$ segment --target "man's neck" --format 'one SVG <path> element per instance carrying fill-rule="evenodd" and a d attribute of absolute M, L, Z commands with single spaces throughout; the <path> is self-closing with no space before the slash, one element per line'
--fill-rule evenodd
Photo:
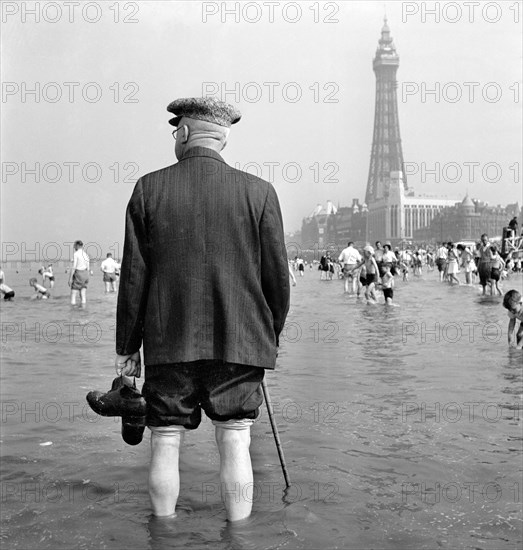
<path fill-rule="evenodd" d="M 193 148 L 197 147 L 201 147 L 208 148 L 220 154 L 223 149 L 223 144 L 219 141 L 214 139 L 206 138 L 202 138 L 196 139 L 191 140 L 186 144 L 185 151 L 186 152 Z"/>

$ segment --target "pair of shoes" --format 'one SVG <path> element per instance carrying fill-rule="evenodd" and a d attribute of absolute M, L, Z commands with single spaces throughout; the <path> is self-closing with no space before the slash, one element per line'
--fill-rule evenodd
<path fill-rule="evenodd" d="M 145 400 L 141 394 L 137 389 L 135 383 L 131 386 L 127 383 L 125 377 L 121 376 L 114 379 L 112 385 L 111 390 L 106 393 L 98 391 L 92 391 L 87 394 L 86 398 L 89 405 L 96 413 L 102 416 L 122 416 L 122 425 L 121 432 L 123 440 L 130 445 L 136 445 L 141 442 L 145 428 L 147 407 Z"/>

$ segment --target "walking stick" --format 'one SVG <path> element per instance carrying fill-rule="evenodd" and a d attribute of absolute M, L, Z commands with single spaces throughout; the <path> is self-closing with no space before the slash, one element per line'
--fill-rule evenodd
<path fill-rule="evenodd" d="M 283 473 L 287 489 L 290 487 L 290 482 L 286 465 L 282 447 L 274 417 L 271 399 L 270 398 L 269 392 L 265 378 L 262 381 L 262 388 L 266 404 L 271 425 L 277 449 Z"/>

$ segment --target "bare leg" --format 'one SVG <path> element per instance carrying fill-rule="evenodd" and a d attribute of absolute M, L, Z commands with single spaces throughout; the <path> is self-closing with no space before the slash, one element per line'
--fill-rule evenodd
<path fill-rule="evenodd" d="M 352 292 L 354 295 L 357 291 L 359 297 L 360 290 L 359 273 L 352 275 L 352 279 L 351 284 L 352 288 Z"/>
<path fill-rule="evenodd" d="M 253 489 L 253 476 L 251 460 L 249 451 L 250 441 L 250 426 L 242 429 L 231 429 L 224 426 L 216 425 L 216 439 L 220 455 L 220 476 L 222 497 L 226 509 L 227 519 L 232 522 L 248 517 L 252 511 Z"/>
<path fill-rule="evenodd" d="M 184 432 L 182 427 L 170 426 L 168 434 L 153 430 L 151 436 L 151 460 L 149 472 L 149 492 L 153 510 L 154 516 L 170 516 L 174 515 L 180 487 L 179 472 L 179 454 L 180 446 L 183 440 Z"/>
<path fill-rule="evenodd" d="M 368 301 L 369 299 L 377 302 L 374 289 L 375 287 L 374 282 L 372 282 L 366 287 L 367 289 L 366 297 Z"/>
<path fill-rule="evenodd" d="M 76 305 L 76 301 L 80 291 L 72 289 L 71 292 L 71 305 Z"/>
<path fill-rule="evenodd" d="M 377 302 L 377 297 L 375 291 L 375 287 L 374 283 L 372 283 L 371 288 L 369 292 L 370 295 L 372 299 L 376 302 Z"/>
<path fill-rule="evenodd" d="M 523 323 L 520 323 L 519 329 L 518 330 L 516 334 L 515 342 L 516 348 L 520 348 L 519 349 L 523 347 Z"/>
<path fill-rule="evenodd" d="M 81 304 L 84 305 L 86 304 L 86 288 L 83 288 L 80 290 Z"/>

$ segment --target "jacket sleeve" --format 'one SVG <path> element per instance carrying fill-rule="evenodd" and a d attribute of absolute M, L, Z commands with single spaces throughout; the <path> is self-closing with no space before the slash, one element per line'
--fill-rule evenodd
<path fill-rule="evenodd" d="M 116 353 L 120 355 L 126 355 L 134 353 L 140 349 L 142 343 L 144 320 L 148 294 L 148 247 L 142 181 L 140 178 L 137 183 L 127 207 L 125 229 L 125 237 L 118 296 L 116 327 Z"/>
<path fill-rule="evenodd" d="M 283 230 L 283 223 L 278 198 L 273 186 L 269 183 L 269 189 L 260 223 L 261 261 L 261 277 L 263 293 L 273 316 L 273 325 L 277 343 L 279 346 L 279 336 L 283 328 L 289 307 L 290 293 L 289 270 Z"/>

